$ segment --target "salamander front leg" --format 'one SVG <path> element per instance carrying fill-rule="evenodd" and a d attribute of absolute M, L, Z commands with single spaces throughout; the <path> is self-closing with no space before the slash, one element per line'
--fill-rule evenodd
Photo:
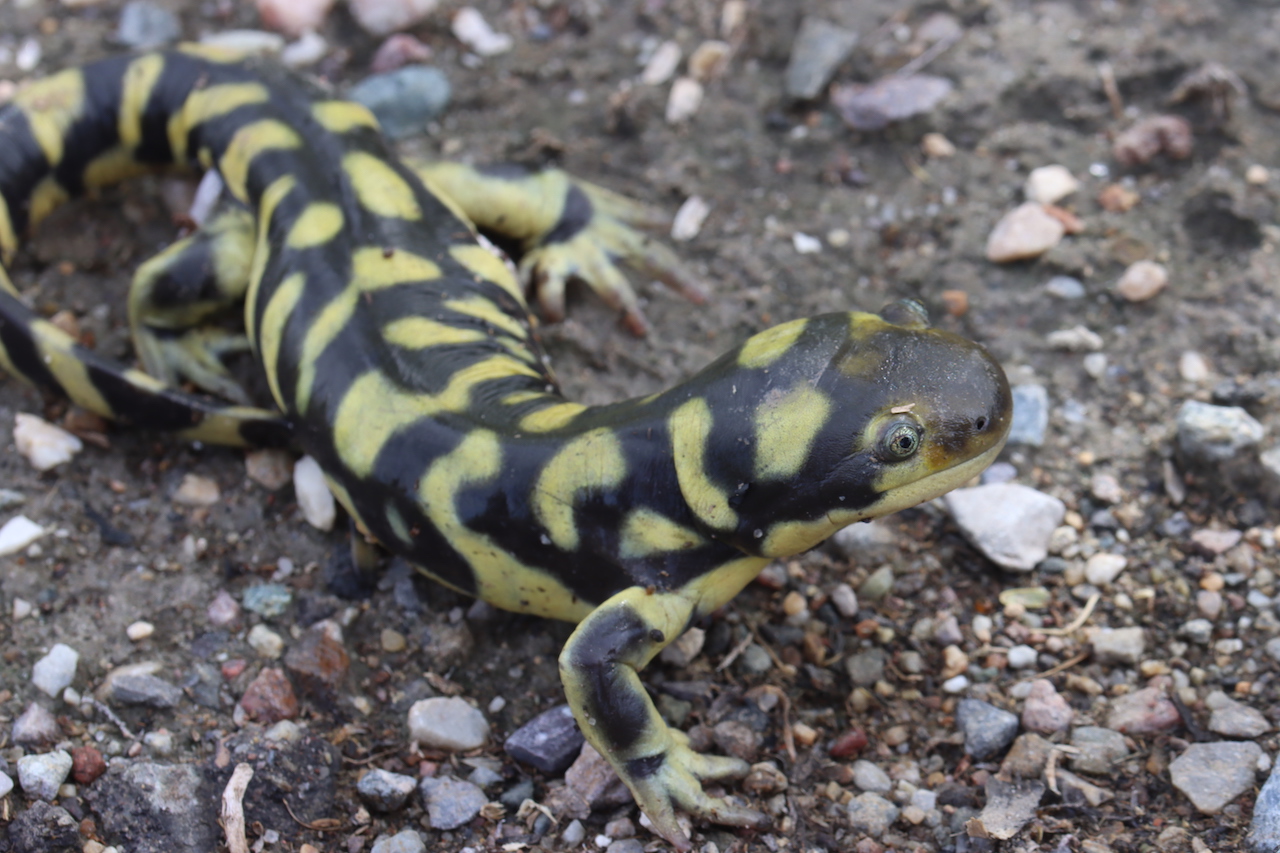
<path fill-rule="evenodd" d="M 583 620 L 570 638 L 560 658 L 560 669 L 568 700 L 587 740 L 612 764 L 657 832 L 680 851 L 689 850 L 692 844 L 676 822 L 675 809 L 715 823 L 747 827 L 765 827 L 769 822 L 765 814 L 705 794 L 701 781 L 742 777 L 749 768 L 743 760 L 698 754 L 690 748 L 687 736 L 665 724 L 641 683 L 637 672 L 687 627 L 694 607 L 682 596 L 633 588 L 610 598 Z"/>

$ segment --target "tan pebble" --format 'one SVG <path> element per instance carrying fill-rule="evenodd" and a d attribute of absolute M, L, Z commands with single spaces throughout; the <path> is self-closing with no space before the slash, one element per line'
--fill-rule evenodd
<path fill-rule="evenodd" d="M 1250 184 L 1257 186 L 1264 185 L 1269 182 L 1269 170 L 1265 166 L 1258 164 L 1253 164 L 1246 169 L 1245 176 L 1245 181 Z"/>
<path fill-rule="evenodd" d="M 246 475 L 253 481 L 271 491 L 276 491 L 289 483 L 292 475 L 292 458 L 286 451 L 273 449 L 249 451 L 245 456 Z"/>
<path fill-rule="evenodd" d="M 851 235 L 849 231 L 842 228 L 837 228 L 829 231 L 826 235 L 826 242 L 834 248 L 840 248 L 848 245 L 851 239 Z"/>
<path fill-rule="evenodd" d="M 690 56 L 688 64 L 689 73 L 696 79 L 702 81 L 710 80 L 721 76 L 727 68 L 731 52 L 731 47 L 727 42 L 719 40 L 708 40 L 701 43 Z"/>
<path fill-rule="evenodd" d="M 792 731 L 795 742 L 801 746 L 807 747 L 815 743 L 818 737 L 818 732 L 811 727 L 803 723 L 796 723 L 793 727 Z"/>
<path fill-rule="evenodd" d="M 924 155 L 930 158 L 939 159 L 950 158 L 956 154 L 956 146 L 946 137 L 942 133 L 931 132 L 925 134 L 921 139 L 921 149 Z"/>
<path fill-rule="evenodd" d="M 1121 276 L 1114 286 L 1116 293 L 1129 302 L 1139 302 L 1151 299 L 1167 286 L 1169 278 L 1167 269 L 1161 264 L 1147 260 L 1132 263 Z"/>
<path fill-rule="evenodd" d="M 1223 576 L 1216 572 L 1207 572 L 1202 577 L 1200 581 L 1200 587 L 1205 590 L 1214 592 L 1221 591 L 1226 583 Z"/>
<path fill-rule="evenodd" d="M 942 291 L 940 298 L 949 316 L 958 317 L 964 316 L 968 312 L 969 306 L 969 299 L 966 291 L 955 289 L 950 289 Z"/>
<path fill-rule="evenodd" d="M 1123 498 L 1123 491 L 1117 478 L 1109 473 L 1097 473 L 1091 478 L 1090 489 L 1091 494 L 1098 500 L 1108 504 L 1114 504 L 1120 502 Z"/>
<path fill-rule="evenodd" d="M 388 628 L 382 630 L 380 637 L 381 646 L 384 651 L 390 653 L 396 653 L 404 650 L 407 644 L 405 636 L 399 632 L 393 629 Z"/>
<path fill-rule="evenodd" d="M 154 634 L 155 629 L 153 624 L 147 621 L 139 620 L 127 626 L 126 630 L 126 634 L 131 641 L 137 642 L 150 637 Z"/>
<path fill-rule="evenodd" d="M 1081 514 L 1074 510 L 1067 510 L 1063 519 L 1064 523 L 1074 528 L 1078 531 L 1084 529 L 1084 520 Z"/>
<path fill-rule="evenodd" d="M 912 805 L 908 805 L 903 809 L 901 814 L 903 818 L 913 825 L 918 825 L 924 821 L 926 817 L 926 812 L 918 806 Z"/>
<path fill-rule="evenodd" d="M 318 30 L 324 22 L 330 8 L 333 4 L 333 0 L 257 0 L 257 10 L 264 25 L 270 29 L 296 38 L 306 32 Z"/>
<path fill-rule="evenodd" d="M 940 676 L 944 679 L 948 679 L 965 671 L 969 664 L 969 656 L 956 645 L 949 645 L 943 651 L 943 669 Z"/>
<path fill-rule="evenodd" d="M 906 742 L 909 738 L 909 732 L 905 726 L 900 725 L 896 725 L 885 730 L 882 736 L 883 741 L 890 747 L 896 747 Z"/>
<path fill-rule="evenodd" d="M 665 120 L 670 124 L 679 124 L 690 118 L 698 112 L 703 98 L 703 87 L 698 81 L 690 77 L 679 77 L 672 85 L 665 111 Z"/>
<path fill-rule="evenodd" d="M 202 507 L 212 506 L 221 500 L 220 489 L 215 481 L 197 474 L 187 473 L 173 496 L 173 502 L 185 506 Z"/>
<path fill-rule="evenodd" d="M 986 247 L 986 258 L 995 263 L 1005 263 L 1037 257 L 1057 245 L 1066 232 L 1063 222 L 1045 210 L 1043 204 L 1027 202 L 1007 213 L 997 222 L 990 235 Z"/>
<path fill-rule="evenodd" d="M 1037 202 L 1047 205 L 1054 204 L 1077 190 L 1081 184 L 1064 165 L 1055 164 L 1032 169 L 1024 185 L 1024 195 L 1028 201 Z"/>
<path fill-rule="evenodd" d="M 791 591 L 785 597 L 782 605 L 785 615 L 789 617 L 798 615 L 807 611 L 808 605 L 804 596 L 797 591 Z"/>
<path fill-rule="evenodd" d="M 1121 184 L 1109 184 L 1100 191 L 1097 198 L 1098 204 L 1106 211 L 1116 213 L 1127 212 L 1138 204 L 1140 200 L 1140 196 L 1136 191 Z"/>
<path fill-rule="evenodd" d="M 719 26 L 721 35 L 726 38 L 732 36 L 745 22 L 748 9 L 747 0 L 726 0 L 721 10 Z"/>
<path fill-rule="evenodd" d="M 83 443 L 74 435 L 34 415 L 19 412 L 15 414 L 15 421 L 12 434 L 15 447 L 22 456 L 39 471 L 46 471 L 67 462 L 83 449 Z"/>
<path fill-rule="evenodd" d="M 1139 666 L 1139 670 L 1143 678 L 1151 678 L 1160 675 L 1165 675 L 1169 674 L 1171 670 L 1169 666 L 1166 662 L 1158 660 L 1143 660 Z"/>

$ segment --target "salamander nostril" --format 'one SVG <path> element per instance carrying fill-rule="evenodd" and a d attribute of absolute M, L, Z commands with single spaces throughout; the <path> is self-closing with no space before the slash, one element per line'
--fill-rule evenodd
<path fill-rule="evenodd" d="M 988 423 L 988 419 L 984 416 L 979 416 L 975 422 L 975 426 L 976 430 L 981 431 L 985 429 Z"/>

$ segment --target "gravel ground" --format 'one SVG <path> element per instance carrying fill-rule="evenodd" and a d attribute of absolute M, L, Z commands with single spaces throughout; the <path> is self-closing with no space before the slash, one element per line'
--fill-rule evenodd
<path fill-rule="evenodd" d="M 1280 791 L 1263 787 L 1277 749 L 1280 537 L 1280 318 L 1276 219 L 1280 22 L 1268 4 L 953 1 L 925 4 L 684 0 L 478 2 L 478 12 L 503 39 L 463 46 L 453 2 L 408 27 L 453 89 L 443 113 L 400 141 L 407 153 L 553 165 L 673 211 L 694 195 L 710 205 L 705 223 L 676 248 L 706 280 L 714 299 L 697 309 L 654 284 L 638 283 L 655 332 L 636 340 L 589 294 L 571 293 L 569 320 L 544 330 L 551 357 L 571 397 L 597 403 L 665 388 L 748 334 L 789 318 L 918 296 L 940 324 L 985 343 L 1019 387 L 1015 439 L 981 487 L 846 533 L 825 547 L 775 567 L 644 673 L 663 713 L 701 744 L 751 760 L 752 776 L 730 790 L 774 815 L 774 831 L 748 835 L 700 825 L 694 839 L 703 851 L 1222 851 L 1252 848 L 1280 848 Z M 661 849 L 589 757 L 580 758 L 558 712 L 542 720 L 552 744 L 514 757 L 506 738 L 563 701 L 554 662 L 570 626 L 493 612 L 390 564 L 371 597 L 346 600 L 325 585 L 346 535 L 309 526 L 290 482 L 292 458 L 197 447 L 96 425 L 6 378 L 0 398 L 0 524 L 23 515 L 46 534 L 0 559 L 0 850 L 213 851 L 222 841 L 218 803 L 238 764 L 255 770 L 244 798 L 249 842 L 262 850 Z M 189 185 L 150 178 L 59 211 L 17 257 L 13 279 L 39 310 L 76 326 L 106 355 L 130 359 L 123 294 L 132 269 L 172 238 Z M 0 5 L 0 88 L 116 50 L 125 4 L 27 0 Z M 361 30 L 345 5 L 321 18 L 322 45 L 293 42 L 291 57 L 340 88 L 367 78 L 383 38 Z M 253 3 L 156 1 L 145 20 L 185 39 L 264 25 Z M 67 463 L 41 475 L 14 446 L 19 412 L 75 428 L 86 446 Z M 897 120 L 877 130 L 853 83 L 893 85 Z M 807 70 L 818 82 L 806 100 L 789 96 Z M 788 78 L 793 53 L 809 62 Z"/>

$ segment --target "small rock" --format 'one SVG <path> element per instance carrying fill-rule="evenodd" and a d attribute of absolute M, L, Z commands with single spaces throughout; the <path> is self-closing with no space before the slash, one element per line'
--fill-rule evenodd
<path fill-rule="evenodd" d="M 1177 419 L 1177 435 L 1179 448 L 1186 458 L 1194 462 L 1211 465 L 1231 460 L 1256 447 L 1263 438 L 1265 431 L 1262 425 L 1242 408 L 1234 406 L 1216 406 L 1189 399 L 1180 407 Z"/>
<path fill-rule="evenodd" d="M 1105 354 L 1098 352 L 1091 352 L 1084 356 L 1082 360 L 1082 366 L 1087 374 L 1096 380 L 1100 380 L 1105 376 L 1108 365 L 1108 360 Z"/>
<path fill-rule="evenodd" d="M 132 642 L 139 642 L 152 636 L 155 630 L 155 626 L 151 623 L 143 620 L 139 620 L 132 623 L 126 627 L 126 635 Z"/>
<path fill-rule="evenodd" d="M 986 833 L 992 838 L 1000 840 L 1009 840 L 1035 817 L 1037 807 L 1045 791 L 1046 785 L 1038 780 L 1021 779 L 1008 782 L 994 775 L 987 778 L 985 786 L 986 804 L 978 818 Z M 1059 770 L 1059 774 L 1066 772 Z"/>
<path fill-rule="evenodd" d="M 9 520 L 0 529 L 0 557 L 22 551 L 50 531 L 22 515 L 18 515 Z"/>
<path fill-rule="evenodd" d="M 0 799 L 2 799 L 6 796 L 13 790 L 14 784 L 13 779 L 6 772 L 0 771 Z"/>
<path fill-rule="evenodd" d="M 22 492 L 7 488 L 0 488 L 0 511 L 4 511 L 20 505 L 26 501 L 26 497 Z"/>
<path fill-rule="evenodd" d="M 438 4 L 438 0 L 347 0 L 347 7 L 360 26 L 372 35 L 383 36 L 408 28 L 422 20 L 434 10 Z"/>
<path fill-rule="evenodd" d="M 1025 733 L 1016 738 L 1001 764 L 1000 772 L 1003 777 L 1016 777 L 1026 779 L 1037 779 L 1041 777 L 1052 755 L 1054 744 L 1036 733 Z"/>
<path fill-rule="evenodd" d="M 1205 383 L 1211 377 L 1211 369 L 1206 359 L 1201 353 L 1194 351 L 1185 351 L 1180 354 L 1178 365 L 1179 374 L 1184 381 L 1197 384 Z"/>
<path fill-rule="evenodd" d="M 1081 184 L 1065 166 L 1054 164 L 1033 169 L 1029 174 L 1024 186 L 1024 196 L 1029 201 L 1045 205 L 1054 204 L 1077 190 Z"/>
<path fill-rule="evenodd" d="M 84 448 L 81 440 L 74 435 L 34 415 L 23 413 L 16 413 L 13 438 L 16 449 L 38 471 L 47 471 L 70 460 Z"/>
<path fill-rule="evenodd" d="M 276 491 L 289 483 L 292 476 L 292 457 L 286 451 L 274 449 L 251 450 L 245 457 L 246 475 L 252 480 L 270 491 Z"/>
<path fill-rule="evenodd" d="M 868 791 L 881 794 L 888 794 L 893 788 L 893 783 L 888 774 L 873 763 L 863 759 L 854 762 L 851 769 L 854 784 L 863 791 Z"/>
<path fill-rule="evenodd" d="M 773 665 L 772 659 L 764 648 L 756 643 L 750 643 L 743 651 L 736 663 L 744 674 L 753 675 L 760 675 L 770 671 Z"/>
<path fill-rule="evenodd" d="M 380 634 L 380 645 L 383 651 L 394 654 L 404 651 L 407 647 L 407 639 L 404 634 L 390 628 L 384 628 Z"/>
<path fill-rule="evenodd" d="M 1256 186 L 1264 185 L 1269 182 L 1270 176 L 1269 170 L 1264 166 L 1260 164 L 1251 164 L 1246 170 L 1244 175 L 1246 183 Z"/>
<path fill-rule="evenodd" d="M 324 37 L 315 32 L 309 31 L 304 33 L 295 41 L 289 44 L 280 53 L 280 63 L 289 68 L 303 68 L 317 63 L 325 56 L 329 49 L 329 44 Z"/>
<path fill-rule="evenodd" d="M 205 46 L 242 55 L 270 55 L 279 54 L 285 46 L 285 39 L 279 34 L 261 30 L 231 29 L 213 31 L 200 37 L 199 43 Z"/>
<path fill-rule="evenodd" d="M 1196 606 L 1198 611 L 1207 619 L 1211 621 L 1216 620 L 1221 614 L 1224 600 L 1221 592 L 1201 589 L 1196 592 Z M 1262 606 L 1270 606 L 1270 600 L 1268 599 Z"/>
<path fill-rule="evenodd" d="M 24 756 L 17 760 L 17 767 L 19 784 L 28 798 L 52 802 L 56 798 L 60 787 L 69 776 L 73 763 L 71 755 L 61 749 L 48 753 Z"/>
<path fill-rule="evenodd" d="M 426 845 L 417 831 L 412 829 L 405 829 L 393 835 L 379 835 L 374 841 L 370 849 L 370 853 L 426 853 Z"/>
<path fill-rule="evenodd" d="M 490 732 L 489 725 L 482 713 L 460 698 L 454 697 L 435 697 L 415 702 L 408 712 L 408 726 L 411 740 L 429 747 L 458 752 L 482 747 L 488 740 Z"/>
<path fill-rule="evenodd" d="M 1280 762 L 1274 762 L 1270 775 L 1258 795 L 1254 806 L 1248 842 L 1249 853 L 1276 853 L 1280 848 Z"/>
<path fill-rule="evenodd" d="M 1017 670 L 1027 669 L 1035 666 L 1037 659 L 1037 653 L 1035 649 L 1024 644 L 1020 644 L 1008 649 L 1007 658 L 1010 668 Z"/>
<path fill-rule="evenodd" d="M 1088 583 L 1098 586 L 1105 586 L 1113 582 L 1127 566 L 1127 559 L 1123 555 L 1104 553 L 1093 554 L 1085 563 L 1085 577 Z"/>
<path fill-rule="evenodd" d="M 310 456 L 304 456 L 295 464 L 293 479 L 298 504 L 307 522 L 312 526 L 320 530 L 327 531 L 332 529 L 336 516 L 336 504 L 318 463 Z"/>
<path fill-rule="evenodd" d="M 798 231 L 793 233 L 792 238 L 793 246 L 798 254 L 813 254 L 821 251 L 823 245 L 820 239 Z"/>
<path fill-rule="evenodd" d="M 735 720 L 727 720 L 717 723 L 712 730 L 713 739 L 716 745 L 724 754 L 744 760 L 749 764 L 756 761 L 762 738 L 758 733 L 745 723 Z"/>
<path fill-rule="evenodd" d="M 848 583 L 840 583 L 831 591 L 831 601 L 841 616 L 847 619 L 856 618 L 858 611 L 858 601 L 856 593 Z"/>
<path fill-rule="evenodd" d="M 315 31 L 321 28 L 333 4 L 333 0 L 256 0 L 257 10 L 264 25 L 270 29 L 295 38 L 309 31 Z"/>
<path fill-rule="evenodd" d="M 1127 757 L 1130 753 L 1123 735 L 1110 729 L 1096 726 L 1082 726 L 1072 730 L 1071 745 L 1078 751 L 1071 756 L 1071 766 L 1075 771 L 1097 775 L 1110 776 L 1114 771 L 1114 765 Z"/>
<path fill-rule="evenodd" d="M 786 775 L 774 763 L 767 762 L 754 763 L 742 783 L 743 788 L 750 793 L 757 796 L 767 796 L 778 793 L 787 789 L 789 783 Z M 618 836 L 606 829 L 606 834 L 614 838 Z"/>
<path fill-rule="evenodd" d="M 173 495 L 172 500 L 179 505 L 197 507 L 209 507 L 221 502 L 221 495 L 220 490 L 216 482 L 204 476 L 188 473 L 183 478 L 178 488 Z"/>
<path fill-rule="evenodd" d="M 12 730 L 12 742 L 20 746 L 38 747 L 54 744 L 64 736 L 53 714 L 36 702 L 30 702 L 22 713 L 14 722 Z"/>
<path fill-rule="evenodd" d="M 673 218 L 670 233 L 671 239 L 677 242 L 687 242 L 697 236 L 711 208 L 709 204 L 700 196 L 694 195 L 686 199 Z"/>
<path fill-rule="evenodd" d="M 883 678 L 887 659 L 886 651 L 879 647 L 875 647 L 859 652 L 845 660 L 845 668 L 853 684 L 859 686 L 870 687 Z"/>
<path fill-rule="evenodd" d="M 1207 645 L 1212 638 L 1213 624 L 1207 619 L 1190 619 L 1178 628 L 1178 635 L 1186 638 L 1192 642 L 1202 645 Z"/>
<path fill-rule="evenodd" d="M 588 810 L 633 802 L 632 795 L 607 761 L 588 743 L 584 743 L 580 755 L 565 773 L 566 788 L 576 794 L 586 806 Z"/>
<path fill-rule="evenodd" d="M 373 112 L 387 136 L 397 139 L 419 133 L 444 110 L 450 99 L 451 88 L 447 78 L 439 69 L 416 65 L 411 65 L 383 74 L 372 75 L 347 91 L 348 98 L 363 104 Z"/>
<path fill-rule="evenodd" d="M 182 700 L 184 694 L 181 689 L 153 674 L 162 668 L 158 662 L 145 662 L 114 668 L 107 676 L 98 694 L 107 702 L 122 705 L 139 705 L 158 709 L 174 707 Z"/>
<path fill-rule="evenodd" d="M 1214 691 L 1206 698 L 1206 704 L 1212 711 L 1208 725 L 1209 730 L 1226 737 L 1248 739 L 1257 738 L 1271 730 L 1270 722 L 1259 710 L 1232 699 L 1220 691 Z"/>
<path fill-rule="evenodd" d="M 180 22 L 172 12 L 146 0 L 133 0 L 123 6 L 115 38 L 123 45 L 131 49 L 140 50 L 159 47 L 178 40 L 181 35 Z"/>
<path fill-rule="evenodd" d="M 305 695 L 331 702 L 335 697 L 335 692 L 345 678 L 350 666 L 350 659 L 342 640 L 341 628 L 333 620 L 323 620 L 312 625 L 288 651 L 284 658 L 284 663 L 298 689 Z"/>
<path fill-rule="evenodd" d="M 251 629 L 246 638 L 248 645 L 261 657 L 272 660 L 278 659 L 284 652 L 285 644 L 284 639 L 278 634 L 262 624 L 258 624 Z"/>
<path fill-rule="evenodd" d="M 1101 663 L 1117 663 L 1127 665 L 1135 665 L 1140 662 L 1146 647 L 1146 633 L 1144 628 L 1136 626 L 1121 628 L 1102 628 L 1092 638 L 1091 643 L 1095 658 Z"/>
<path fill-rule="evenodd" d="M 1259 765 L 1265 754 L 1255 742 L 1225 742 L 1191 744 L 1184 753 L 1170 763 L 1169 771 L 1172 784 L 1190 800 L 1197 810 L 1204 814 L 1217 814 L 1228 804 L 1252 787 Z"/>
<path fill-rule="evenodd" d="M 931 132 L 923 135 L 921 139 L 921 150 L 924 155 L 932 159 L 945 159 L 954 156 L 957 150 L 954 144 L 943 134 L 935 132 Z"/>
<path fill-rule="evenodd" d="M 855 831 L 865 833 L 873 838 L 878 838 L 888 831 L 899 816 L 900 810 L 890 801 L 876 793 L 865 792 L 853 798 L 847 805 L 849 823 Z"/>
<path fill-rule="evenodd" d="M 13 853 L 82 853 L 90 853 L 88 842 L 81 838 L 79 822 L 66 810 L 43 801 L 36 801 L 12 816 L 6 832 L 7 842 Z"/>
<path fill-rule="evenodd" d="M 1095 352 L 1102 349 L 1104 345 L 1103 339 L 1095 332 L 1081 325 L 1077 325 L 1068 329 L 1057 330 L 1046 335 L 1046 343 L 1053 349 L 1071 352 Z"/>
<path fill-rule="evenodd" d="M 1139 302 L 1151 299 L 1167 286 L 1169 278 L 1167 269 L 1161 264 L 1147 260 L 1140 260 L 1130 265 L 1116 282 L 1114 289 L 1117 294 L 1129 302 Z"/>
<path fill-rule="evenodd" d="M 688 64 L 689 74 L 699 81 L 713 80 L 722 76 L 727 68 L 732 51 L 732 46 L 726 41 L 711 39 L 701 42 L 690 56 Z"/>
<path fill-rule="evenodd" d="M 832 78 L 836 70 L 851 54 L 858 40 L 857 33 L 823 19 L 807 14 L 802 20 L 792 45 L 785 77 L 785 92 L 791 98 L 801 100 L 812 100 L 818 97 Z"/>
<path fill-rule="evenodd" d="M 1012 387 L 1013 413 L 1008 440 L 1012 444 L 1024 444 L 1035 447 L 1042 447 L 1049 420 L 1049 403 L 1047 391 L 1044 386 L 1036 384 L 1025 384 Z"/>
<path fill-rule="evenodd" d="M 363 775 L 357 785 L 357 792 L 363 802 L 373 811 L 385 814 L 399 810 L 408 800 L 417 786 L 416 780 L 412 777 L 394 773 L 380 769 L 373 769 Z"/>
<path fill-rule="evenodd" d="M 504 750 L 516 760 L 528 764 L 549 775 L 558 774 L 571 765 L 581 752 L 584 739 L 568 705 L 561 705 L 538 715 L 510 735 L 504 743 Z"/>
<path fill-rule="evenodd" d="M 640 75 L 640 82 L 648 86 L 658 86 L 664 83 L 672 77 L 676 71 L 682 58 L 683 53 L 678 43 L 671 40 L 661 42 L 653 52 Z"/>
<path fill-rule="evenodd" d="M 1048 555 L 1048 542 L 1055 529 L 1061 524 L 1065 514 L 1065 505 L 1059 500 L 1029 487 L 1011 483 L 1002 483 L 954 490 L 945 497 L 947 507 L 966 537 L 991 560 L 1004 568 L 1016 571 L 1029 571 Z"/>
<path fill-rule="evenodd" d="M 431 59 L 433 55 L 431 48 L 410 34 L 399 33 L 390 36 L 379 46 L 370 63 L 370 71 L 375 74 L 380 74 L 395 70 L 411 63 L 422 63 Z"/>
<path fill-rule="evenodd" d="M 1243 534 L 1240 530 L 1232 529 L 1223 530 L 1205 529 L 1197 529 L 1190 537 L 1191 543 L 1200 551 L 1208 556 L 1213 557 L 1223 554 L 1235 547 L 1241 541 Z"/>
<path fill-rule="evenodd" d="M 218 810 L 210 805 L 209 786 L 215 777 L 206 775 L 196 763 L 179 765 L 141 760 L 117 761 L 98 782 L 81 792 L 96 818 L 99 831 L 106 837 L 128 839 L 127 853 L 192 853 L 215 850 L 223 839 L 216 821 Z M 255 782 L 262 786 L 265 773 L 255 774 Z M 272 768 L 284 774 L 283 759 Z M 273 785 L 263 799 L 278 791 Z M 252 813 L 255 803 L 249 802 L 245 807 Z"/>
<path fill-rule="evenodd" d="M 672 643 L 662 650 L 659 656 L 664 663 L 680 668 L 689 666 L 698 656 L 702 651 L 705 641 L 705 630 L 695 627 L 691 627 Z"/>
<path fill-rule="evenodd" d="M 560 836 L 561 846 L 565 849 L 576 849 L 585 840 L 586 830 L 580 820 L 575 819 L 570 822 Z"/>
<path fill-rule="evenodd" d="M 479 11 L 473 7 L 465 6 L 454 13 L 451 28 L 454 35 L 477 55 L 484 57 L 496 56 L 510 51 L 515 43 L 511 36 L 494 30 Z"/>
<path fill-rule="evenodd" d="M 282 669 L 273 667 L 265 667 L 247 687 L 238 704 L 250 718 L 266 723 L 274 723 L 284 720 L 296 718 L 299 710 L 299 704 L 292 685 Z"/>
<path fill-rule="evenodd" d="M 665 119 L 668 124 L 679 124 L 690 118 L 697 113 L 701 105 L 704 93 L 702 84 L 691 77 L 682 76 L 675 80 L 670 90 L 665 112 Z"/>
<path fill-rule="evenodd" d="M 857 591 L 858 597 L 872 601 L 878 601 L 888 594 L 892 587 L 894 578 L 891 566 L 886 564 L 874 571 L 866 578 Z"/>
<path fill-rule="evenodd" d="M 1052 683 L 1046 679 L 1037 679 L 1031 683 L 1030 691 L 1025 701 L 1021 721 L 1024 728 L 1034 732 L 1049 734 L 1066 730 L 1074 717 L 1074 711 L 1063 696 L 1057 692 Z"/>
<path fill-rule="evenodd" d="M 986 247 L 986 258 L 995 263 L 1006 263 L 1035 258 L 1057 245 L 1065 234 L 1065 228 L 1062 221 L 1048 213 L 1043 205 L 1035 202 L 1026 202 L 1006 214 L 997 222 L 988 239 Z"/>
<path fill-rule="evenodd" d="M 225 590 L 220 590 L 209 605 L 206 611 L 206 617 L 212 627 L 225 628 L 235 625 L 240 619 L 240 605 L 230 593 Z"/>
<path fill-rule="evenodd" d="M 964 735 L 965 752 L 979 760 L 992 757 L 1009 746 L 1017 735 L 1019 724 L 1018 716 L 977 699 L 961 699 L 957 706 L 955 718 L 957 725 Z"/>
<path fill-rule="evenodd" d="M 1192 154 L 1193 134 L 1188 120 L 1176 115 L 1156 115 L 1143 118 L 1114 138 L 1112 149 L 1113 157 L 1121 166 L 1130 167 L 1146 164 L 1162 153 L 1174 160 L 1186 159 Z"/>
<path fill-rule="evenodd" d="M 32 668 L 31 683 L 51 697 L 56 697 L 73 682 L 80 656 L 76 650 L 62 643 L 58 643 L 51 647 L 48 653 L 35 663 Z"/>
<path fill-rule="evenodd" d="M 1106 727 L 1115 731 L 1128 734 L 1151 734 L 1173 729 L 1181 725 L 1181 718 L 1175 705 L 1157 688 L 1149 687 L 1112 699 L 1108 710 Z"/>
<path fill-rule="evenodd" d="M 431 828 L 438 830 L 451 830 L 464 825 L 477 815 L 482 807 L 488 802 L 488 798 L 479 787 L 467 781 L 449 777 L 441 778 L 424 778 L 418 785 L 427 810 Z"/>
<path fill-rule="evenodd" d="M 92 745 L 85 745 L 71 749 L 72 763 L 71 777 L 77 785 L 90 785 L 105 772 L 107 768 L 105 760 L 100 751 Z"/>
<path fill-rule="evenodd" d="M 830 98 L 832 104 L 849 126 L 858 131 L 879 131 L 895 122 L 932 111 L 955 87 L 948 78 L 922 74 L 885 76 L 868 85 L 852 84 L 832 87 Z"/>
<path fill-rule="evenodd" d="M 941 646 L 958 645 L 964 641 L 964 636 L 960 628 L 958 620 L 955 614 L 949 613 L 937 621 L 933 631 L 933 640 Z"/>
<path fill-rule="evenodd" d="M 284 614 L 292 600 L 292 591 L 283 584 L 268 583 L 255 585 L 247 588 L 243 594 L 243 605 L 245 609 L 258 614 L 266 618 L 272 618 Z"/>
<path fill-rule="evenodd" d="M 1044 287 L 1045 291 L 1052 296 L 1065 300 L 1076 300 L 1082 298 L 1086 295 L 1085 287 L 1079 279 L 1068 276 L 1059 275 L 1051 277 Z"/>

